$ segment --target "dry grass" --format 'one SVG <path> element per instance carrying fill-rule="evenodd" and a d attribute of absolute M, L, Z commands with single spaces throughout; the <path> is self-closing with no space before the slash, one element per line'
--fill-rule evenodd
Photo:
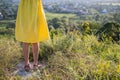
<path fill-rule="evenodd" d="M 40 48 L 40 60 L 44 62 L 46 62 L 46 67 L 41 70 L 40 75 L 41 80 L 119 80 L 120 78 L 120 45 L 118 44 L 109 43 L 105 42 L 98 42 L 97 38 L 93 35 L 89 35 L 85 36 L 79 35 L 73 32 L 65 35 L 58 35 L 54 36 L 52 41 L 41 43 Z M 14 76 L 14 77 L 10 75 L 10 71 L 12 71 L 13 70 L 16 63 L 19 62 L 19 61 L 21 57 L 20 53 L 21 49 L 20 44 L 16 43 L 14 40 L 2 39 L 0 41 L 0 55 L 1 53 L 0 60 L 0 66 L 1 64 L 0 71 L 0 78 L 3 79 L 8 79 L 7 75 L 9 75 L 9 78 L 13 78 L 13 80 L 20 80 L 22 79 L 18 76 Z M 34 77 L 29 79 L 27 80 L 39 80 L 38 78 Z"/>
<path fill-rule="evenodd" d="M 21 49 L 19 44 L 13 40 L 10 40 L 6 38 L 2 38 L 4 39 L 0 39 L 0 78 L 1 80 L 4 79 L 2 78 L 7 79 L 7 77 L 11 76 L 11 72 L 15 69 L 15 66 L 19 61 L 21 57 Z"/>

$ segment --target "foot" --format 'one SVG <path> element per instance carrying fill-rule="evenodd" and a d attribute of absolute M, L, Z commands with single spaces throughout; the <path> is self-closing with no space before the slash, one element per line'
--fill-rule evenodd
<path fill-rule="evenodd" d="M 35 63 L 33 66 L 33 70 L 36 70 L 34 71 L 38 70 L 39 66 L 38 64 L 36 65 Z"/>
<path fill-rule="evenodd" d="M 35 71 L 40 69 L 41 67 L 41 65 L 37 64 L 33 64 L 33 70 Z"/>
<path fill-rule="evenodd" d="M 31 68 L 30 65 L 31 64 L 28 64 L 24 66 L 25 71 L 29 72 Z"/>

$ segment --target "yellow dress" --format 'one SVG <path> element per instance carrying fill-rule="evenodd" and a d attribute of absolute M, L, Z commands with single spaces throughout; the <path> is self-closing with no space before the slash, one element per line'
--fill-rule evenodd
<path fill-rule="evenodd" d="M 42 41 L 47 40 L 51 37 L 49 37 L 49 32 L 47 24 L 45 17 L 45 16 L 42 5 L 42 1 L 40 0 L 21 0 L 20 3 L 18 10 L 16 22 L 15 34 L 16 40 L 23 42 L 30 43 L 34 43 Z"/>

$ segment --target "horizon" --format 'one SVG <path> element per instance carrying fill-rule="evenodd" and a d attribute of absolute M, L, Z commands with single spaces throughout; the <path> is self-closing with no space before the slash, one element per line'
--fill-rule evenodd
<path fill-rule="evenodd" d="M 98 1 L 104 2 L 108 1 L 113 2 L 118 2 L 119 4 L 120 0 L 113 0 L 115 1 L 111 0 L 103 0 L 105 1 L 101 0 L 90 0 L 88 1 L 95 2 L 100 2 Z M 50 1 L 54 2 L 59 1 L 74 1 L 72 0 L 41 0 L 44 2 L 45 1 L 49 2 Z M 81 0 L 75 0 L 74 3 L 75 1 L 77 2 L 80 1 L 85 2 L 87 1 Z M 12 0 L 15 1 L 21 1 L 19 0 Z"/>

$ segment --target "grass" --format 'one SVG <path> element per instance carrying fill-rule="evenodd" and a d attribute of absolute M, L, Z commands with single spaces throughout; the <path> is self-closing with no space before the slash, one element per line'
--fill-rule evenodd
<path fill-rule="evenodd" d="M 51 41 L 45 42 L 40 43 L 40 49 L 39 60 L 45 62 L 46 66 L 46 67 L 41 70 L 40 75 L 41 80 L 119 80 L 120 78 L 120 44 L 112 43 L 111 41 L 107 42 L 108 41 L 99 42 L 96 36 L 92 35 L 87 35 L 83 36 L 82 33 L 75 31 L 77 32 L 70 32 L 66 34 L 58 33 L 59 34 L 54 34 L 53 36 Z M 15 69 L 15 65 L 20 62 L 23 58 L 21 54 L 22 52 L 21 48 L 21 44 L 15 41 L 14 38 L 14 34 L 10 34 L 15 32 L 13 28 L 5 28 L 5 25 L 0 25 L 1 26 L 0 30 L 4 32 L 6 31 L 9 34 L 2 35 L 1 33 L 0 38 L 0 80 L 19 80 L 23 79 L 19 76 L 12 76 L 11 74 Z M 77 20 L 78 18 L 73 14 L 62 14 L 50 13 L 46 13 L 47 18 L 48 20 L 52 19 L 56 17 L 60 18 L 65 17 L 69 17 L 69 18 Z M 34 77 L 27 80 L 39 80 L 39 79 L 33 76 Z M 7 20 L 1 22 L 5 23 L 10 22 L 14 22 L 14 20 L 12 21 L 5 21 Z M 30 60 L 34 59 L 33 58 L 31 54 L 30 56 Z M 32 52 L 33 51 L 30 51 L 30 55 Z"/>
<path fill-rule="evenodd" d="M 15 20 L 0 20 L 0 23 L 6 23 L 13 22 L 14 24 Z"/>
<path fill-rule="evenodd" d="M 41 80 L 119 80 L 120 76 L 120 45 L 106 42 L 98 42 L 97 38 L 93 35 L 88 35 L 84 36 L 81 34 L 77 34 L 76 32 L 72 32 L 65 35 L 54 35 L 52 40 L 47 42 L 41 43 L 40 45 L 40 49 L 39 60 L 44 62 L 46 63 L 46 67 L 41 70 L 40 75 Z M 14 41 L 13 39 L 9 40 L 6 38 L 2 38 L 4 39 L 0 39 L 0 50 L 1 54 L 0 59 L 0 66 L 1 64 L 0 71 L 0 79 L 10 79 L 21 80 L 21 77 L 19 76 L 11 76 L 10 73 L 11 72 L 14 70 L 15 66 L 21 59 L 21 48 L 20 44 Z M 30 80 L 37 80 L 36 76 L 31 79 L 27 79 Z M 32 58 L 32 56 L 29 57 Z"/>
<path fill-rule="evenodd" d="M 63 17 L 72 18 L 77 16 L 74 14 L 69 14 L 65 13 L 67 14 L 63 13 L 65 14 L 61 13 L 53 13 L 47 12 L 46 15 L 47 20 L 50 20 L 54 18 L 61 18 Z"/>
<path fill-rule="evenodd" d="M 11 71 L 12 73 L 15 69 L 15 65 L 19 63 L 21 56 L 21 49 L 20 44 L 16 42 L 12 39 L 11 40 L 6 38 L 1 38 L 0 41 L 0 80 L 8 80 L 11 75 Z"/>
<path fill-rule="evenodd" d="M 43 80 L 118 80 L 120 77 L 119 71 L 120 71 L 119 67 L 120 63 L 119 64 L 120 58 L 120 54 L 119 56 L 120 50 L 120 45 L 114 44 L 108 44 L 104 42 L 98 42 L 96 37 L 92 35 L 91 36 L 87 36 L 85 37 L 73 34 L 69 34 L 71 35 L 67 35 L 54 37 L 53 42 L 53 50 L 56 52 L 50 56 L 48 58 L 47 66 L 41 71 L 42 79 Z M 110 47 L 113 46 L 115 47 Z M 48 53 L 43 53 L 46 54 Z M 110 53 L 111 55 L 108 54 Z"/>

